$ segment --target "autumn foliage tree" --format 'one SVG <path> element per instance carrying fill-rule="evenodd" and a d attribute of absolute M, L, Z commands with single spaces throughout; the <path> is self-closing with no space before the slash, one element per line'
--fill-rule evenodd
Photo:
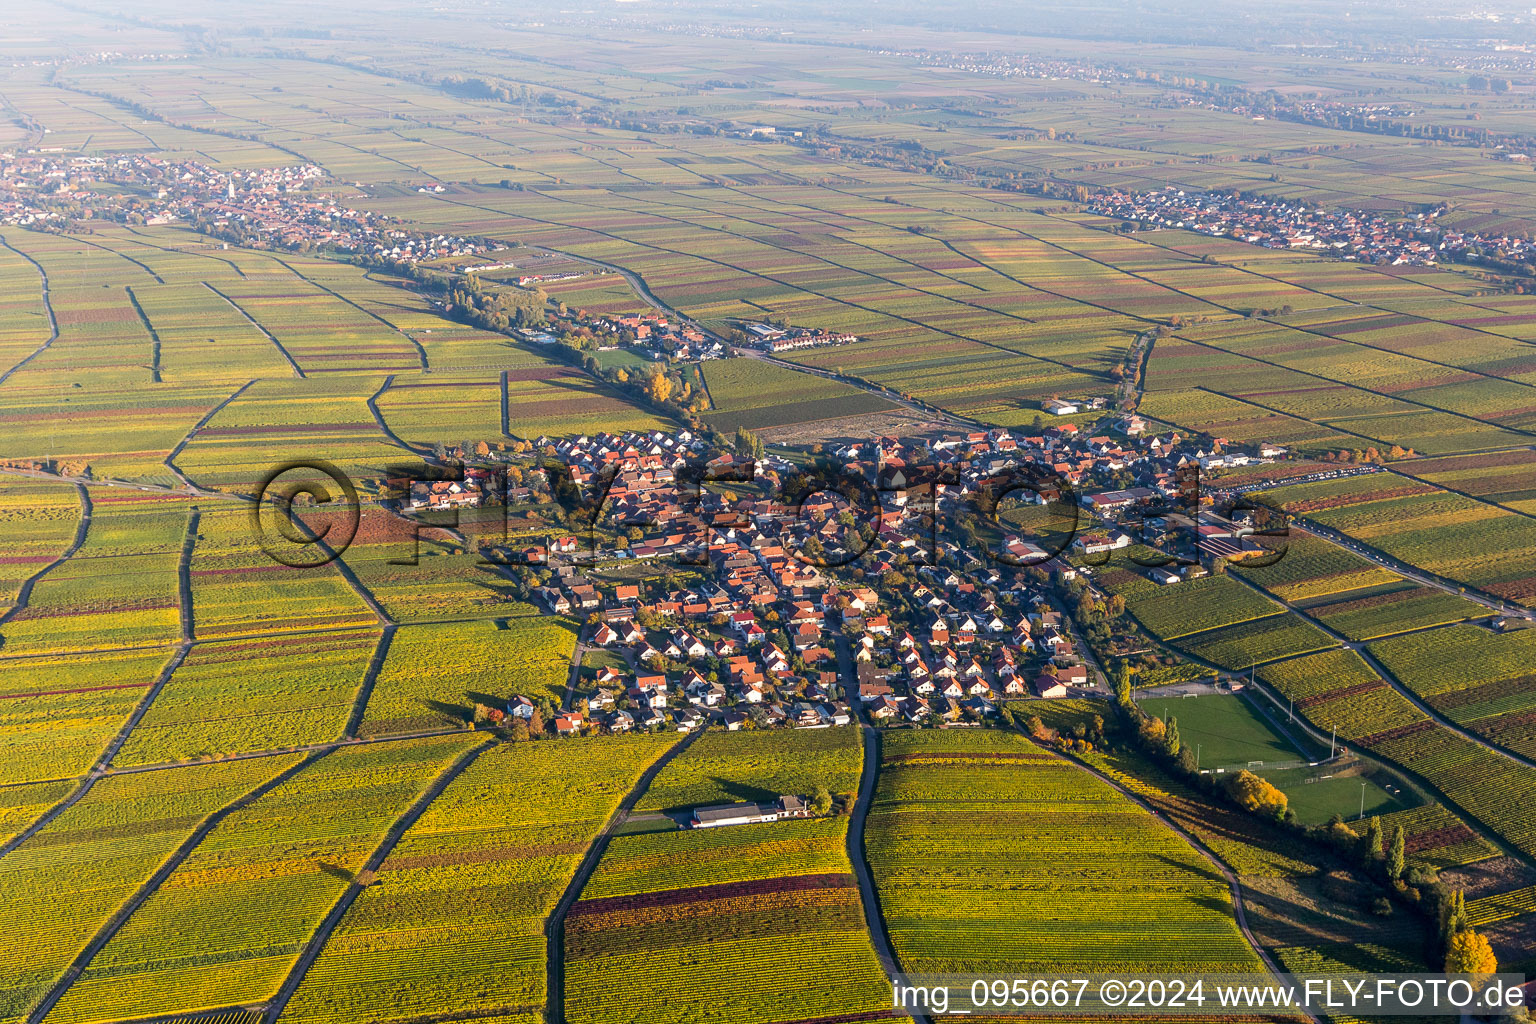
<path fill-rule="evenodd" d="M 1479 933 L 1468 929 L 1459 932 L 1450 939 L 1446 953 L 1445 973 L 1452 974 L 1490 975 L 1497 972 L 1497 960 L 1487 939 Z"/>
<path fill-rule="evenodd" d="M 1251 772 L 1244 769 L 1227 781 L 1226 788 L 1228 795 L 1245 810 L 1278 818 L 1284 815 L 1288 807 L 1288 798 L 1272 784 Z"/>

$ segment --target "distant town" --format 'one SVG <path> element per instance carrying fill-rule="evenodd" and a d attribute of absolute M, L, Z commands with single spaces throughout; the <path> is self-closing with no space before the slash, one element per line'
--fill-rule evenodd
<path fill-rule="evenodd" d="M 1510 235 L 1485 235 L 1438 226 L 1439 209 L 1400 218 L 1359 211 L 1326 210 L 1298 202 L 1233 194 L 1164 189 L 1144 192 L 1114 191 L 1094 196 L 1087 205 L 1091 212 L 1139 225 L 1182 229 L 1213 236 L 1226 237 L 1267 248 L 1320 251 L 1345 260 L 1384 265 L 1434 266 L 1439 261 L 1498 264 L 1527 264 L 1536 259 L 1536 247 L 1531 240 Z M 1510 159 L 1527 159 L 1523 154 L 1509 154 Z"/>

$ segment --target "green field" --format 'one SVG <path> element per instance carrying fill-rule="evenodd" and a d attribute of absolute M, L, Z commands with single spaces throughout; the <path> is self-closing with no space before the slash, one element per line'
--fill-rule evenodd
<path fill-rule="evenodd" d="M 895 409 L 894 403 L 849 385 L 756 359 L 738 358 L 707 363 L 704 374 L 713 408 L 705 420 L 716 429 L 729 432 L 741 428 L 756 430 L 822 420 L 840 419 Z"/>
<path fill-rule="evenodd" d="M 1255 762 L 1295 761 L 1306 756 L 1256 709 L 1247 697 L 1231 694 L 1206 694 L 1195 697 L 1181 698 L 1175 697 L 1142 699 L 1137 704 L 1148 714 L 1166 721 L 1176 718 L 1183 743 L 1199 752 L 1200 765 L 1207 768 L 1251 766 Z"/>

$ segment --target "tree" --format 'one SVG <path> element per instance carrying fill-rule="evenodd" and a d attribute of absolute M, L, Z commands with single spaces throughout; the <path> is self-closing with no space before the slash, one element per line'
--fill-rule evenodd
<path fill-rule="evenodd" d="M 648 378 L 645 386 L 647 397 L 658 404 L 666 402 L 671 396 L 673 389 L 672 381 L 663 374 L 657 373 Z"/>
<path fill-rule="evenodd" d="M 1399 825 L 1394 828 L 1386 862 L 1386 868 L 1389 879 L 1396 880 L 1402 878 L 1406 868 L 1406 857 L 1405 836 L 1403 827 Z"/>
<path fill-rule="evenodd" d="M 1440 933 L 1443 947 L 1449 950 L 1456 935 L 1470 929 L 1465 906 L 1464 890 L 1454 890 L 1444 901 L 1441 908 Z"/>
<path fill-rule="evenodd" d="M 1382 826 L 1378 816 L 1373 815 L 1368 821 L 1366 834 L 1363 848 L 1363 857 L 1368 866 L 1382 853 Z"/>
<path fill-rule="evenodd" d="M 810 802 L 810 808 L 812 813 L 817 816 L 824 816 L 830 813 L 833 803 L 833 799 L 828 789 L 824 786 L 818 786 Z"/>
<path fill-rule="evenodd" d="M 1251 812 L 1276 817 L 1282 817 L 1289 806 L 1287 797 L 1269 782 L 1246 770 L 1242 770 L 1225 784 L 1227 793 L 1238 805 Z"/>
<path fill-rule="evenodd" d="M 1497 972 L 1497 961 L 1488 941 L 1483 935 L 1471 930 L 1463 930 L 1453 937 L 1447 950 L 1445 962 L 1445 973 L 1452 974 L 1490 975 Z"/>
<path fill-rule="evenodd" d="M 1182 746 L 1176 717 L 1170 717 L 1165 732 L 1164 740 L 1166 752 L 1171 756 L 1176 757 L 1180 752 Z"/>
<path fill-rule="evenodd" d="M 1127 661 L 1121 660 L 1113 664 L 1110 671 L 1111 684 L 1117 703 L 1123 708 L 1129 709 L 1133 705 L 1134 701 L 1131 679 L 1131 669 Z"/>

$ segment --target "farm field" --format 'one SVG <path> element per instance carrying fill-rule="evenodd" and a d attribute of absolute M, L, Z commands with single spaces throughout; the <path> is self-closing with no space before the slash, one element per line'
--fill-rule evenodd
<path fill-rule="evenodd" d="M 1163 587 L 1152 582 L 1129 565 L 1113 565 L 1099 574 L 1098 582 L 1107 592 L 1124 596 L 1127 609 L 1147 630 L 1167 640 L 1174 640 L 1267 618 L 1282 613 L 1282 608 L 1234 580 L 1216 575 Z"/>
<path fill-rule="evenodd" d="M 935 617 L 1004 619 L 959 651 L 985 665 L 1021 617 L 1058 608 L 1079 655 L 1138 689 L 1248 674 L 1284 708 L 1267 717 L 1236 696 L 1151 699 L 1207 769 L 1262 762 L 1305 826 L 1373 814 L 1404 831 L 1410 860 L 1468 882 L 1469 912 L 1508 968 L 1531 970 L 1536 845 L 1536 632 L 1501 625 L 1488 597 L 1536 607 L 1536 179 L 1530 165 L 1536 22 L 1521 10 L 1474 17 L 1385 2 L 1208 11 L 1196 5 L 888 5 L 875 20 L 773 0 L 734 9 L 484 10 L 387 0 L 362 19 L 323 5 L 86 5 L 12 0 L 0 38 L 0 680 L 0 1024 L 256 1024 L 269 1018 L 313 1024 L 895 1024 L 881 943 L 907 972 L 1258 971 L 1222 872 L 1180 830 L 1235 872 L 1257 941 L 1286 969 L 1405 971 L 1441 966 L 1432 888 L 1379 907 L 1335 895 L 1359 882 L 1355 852 L 1214 798 L 1135 745 L 1105 700 L 1010 700 L 1071 754 L 962 718 L 942 730 L 913 705 L 877 732 L 879 765 L 865 765 L 864 730 L 772 727 L 858 639 L 840 596 L 870 586 L 893 634 L 926 637 Z M 597 534 L 642 556 L 491 564 L 501 504 L 422 531 L 392 510 L 394 467 L 586 449 L 592 466 L 621 459 L 610 432 L 666 431 L 642 464 L 733 448 L 741 428 L 800 466 L 880 437 L 866 475 L 934 455 L 984 482 L 1025 450 L 1087 494 L 1202 480 L 1301 519 L 1280 561 L 1158 586 L 1126 551 L 1020 573 L 946 549 L 937 571 L 916 571 L 912 518 L 888 517 L 868 558 L 813 578 L 776 562 L 796 530 L 758 504 L 749 530 L 763 557 L 684 566 L 644 545 L 684 527 L 640 478 Z M 636 728 L 585 710 L 599 666 L 618 671 L 616 707 L 634 709 L 637 649 L 608 643 L 579 659 L 577 736 L 545 730 L 590 613 L 544 614 L 551 591 L 592 582 L 608 622 L 634 617 L 659 648 L 684 624 L 713 645 L 749 607 L 775 642 L 794 649 L 801 601 L 820 607 L 830 659 L 789 654 L 793 673 L 749 717 L 728 652 L 659 662 L 674 696 L 689 668 L 727 688 L 701 735 Z M 296 461 L 335 465 L 361 492 L 357 536 L 329 565 L 286 569 L 251 535 L 251 498 L 267 473 Z M 676 829 L 691 807 L 828 790 L 831 814 L 715 829 Z M 848 344 L 721 360 L 696 338 L 754 322 L 854 335 Z M 583 531 L 536 486 L 514 498 L 513 550 Z M 536 742 L 487 715 L 517 694 L 540 703 Z M 309 531 L 343 526 L 349 512 L 328 501 L 302 509 Z M 599 318 L 639 312 L 668 321 L 643 339 Z M 1333 735 L 1353 751 L 1337 761 L 1295 748 Z M 642 383 L 654 367 L 683 382 L 668 400 Z M 878 769 L 872 806 L 854 805 L 863 768 Z M 1024 533 L 1042 518 L 1032 505 L 1003 518 Z"/>
<path fill-rule="evenodd" d="M 690 748 L 686 756 L 675 760 L 655 779 L 637 805 L 637 812 L 681 810 L 697 806 L 747 800 L 771 801 L 782 794 L 810 795 L 820 785 L 834 795 L 856 791 L 863 758 L 854 729 L 833 728 L 822 730 L 730 732 L 707 731 Z"/>
<path fill-rule="evenodd" d="M 1496 635 L 1475 626 L 1463 625 L 1371 643 L 1369 650 L 1392 673 L 1395 679 L 1452 722 L 1464 726 L 1491 742 L 1529 757 L 1536 754 L 1536 732 L 1531 725 L 1536 706 L 1536 683 L 1530 670 L 1536 649 L 1536 633 L 1523 631 Z"/>
<path fill-rule="evenodd" d="M 509 578 L 476 549 L 449 535 L 423 527 L 418 531 L 410 520 L 366 501 L 359 510 L 358 528 L 353 543 L 340 559 L 356 576 L 360 588 L 374 597 L 390 621 L 405 623 L 476 618 L 488 620 L 536 615 L 538 609 L 515 598 Z M 305 519 L 317 528 L 327 520 L 319 516 Z M 462 518 L 467 528 L 472 520 L 467 514 Z"/>
<path fill-rule="evenodd" d="M 92 496 L 92 518 L 81 548 L 37 582 L 25 607 L 15 611 L 0 627 L 0 652 L 6 656 L 138 646 L 167 645 L 180 638 L 178 566 L 191 522 L 189 504 L 182 498 L 134 492 L 100 491 Z"/>
<path fill-rule="evenodd" d="M 198 644 L 172 674 L 120 752 L 117 760 L 122 766 L 198 760 L 246 752 L 307 746 L 326 742 L 340 737 L 380 635 L 377 629 Z"/>
<path fill-rule="evenodd" d="M 0 479 L 0 523 L 6 531 L 8 552 L 0 561 L 0 594 L 5 595 L 0 607 L 0 615 L 15 608 L 24 582 L 45 570 L 53 561 L 67 552 L 75 537 L 84 511 L 81 498 L 73 488 L 55 483 L 17 478 Z"/>
<path fill-rule="evenodd" d="M 906 971 L 937 973 L 1047 971 L 1056 968 L 1186 972 L 1259 970 L 1257 958 L 1232 921 L 1229 891 L 1209 863 L 1178 837 L 1111 787 L 1067 761 L 1010 732 L 891 732 L 884 735 L 880 783 L 869 818 L 866 845 L 895 952 Z"/>
<path fill-rule="evenodd" d="M 505 1024 L 540 1021 L 545 999 L 545 920 L 587 848 L 642 771 L 676 739 L 665 735 L 597 739 L 586 742 L 532 743 L 502 746 L 483 754 L 451 784 L 401 840 L 328 942 L 281 1018 L 305 1024 L 366 1024 L 472 1010 L 480 1017 L 493 1010 Z"/>
<path fill-rule="evenodd" d="M 372 690 L 359 731 L 365 737 L 471 724 L 475 704 L 504 705 L 507 697 L 515 694 L 559 700 L 563 698 L 576 637 L 576 626 L 570 620 L 554 617 L 530 617 L 404 626 L 394 632 Z M 442 654 L 445 650 L 453 653 L 445 664 Z"/>
<path fill-rule="evenodd" d="M 55 655 L 22 660 L 0 659 L 0 783 L 7 784 L 77 776 L 89 769 L 168 665 L 169 651 L 154 650 L 93 654 Z"/>
<path fill-rule="evenodd" d="M 704 420 L 716 429 L 727 433 L 740 428 L 756 430 L 814 421 L 890 411 L 896 407 L 894 403 L 849 385 L 789 369 L 758 359 L 739 358 L 709 362 L 705 369 L 705 378 L 714 409 Z"/>
<path fill-rule="evenodd" d="M 186 1012 L 260 1002 L 275 992 L 313 930 L 355 877 L 391 825 L 435 780 L 475 744 L 472 737 L 450 736 L 429 741 L 342 749 L 315 760 L 263 796 L 225 818 L 96 955 L 49 1016 L 56 1020 L 76 1022 L 112 1021 L 155 1013 Z"/>
<path fill-rule="evenodd" d="M 664 819 L 645 831 L 616 835 L 568 916 L 565 929 L 567 1019 L 586 1022 L 811 1020 L 853 1015 L 859 1020 L 887 1020 L 890 993 L 869 937 L 846 849 L 846 816 L 682 830 Z M 762 783 L 854 787 L 860 762 L 859 730 L 846 727 L 770 734 L 766 745 L 753 733 L 707 734 L 656 776 L 661 795 L 646 797 L 651 806 L 668 806 L 680 799 L 765 799 Z M 765 754 L 794 766 L 791 776 L 763 764 Z M 613 986 L 614 977 L 629 978 L 630 985 Z"/>
<path fill-rule="evenodd" d="M 117 909 L 194 830 L 200 820 L 273 778 L 300 759 L 292 756 L 103 779 L 82 799 L 0 862 L 6 893 L 0 912 L 8 934 L 27 936 L 27 956 L 6 959 L 0 966 L 0 1019 L 19 1022 L 44 995 L 84 945 Z"/>
<path fill-rule="evenodd" d="M 1536 550 L 1536 522 L 1494 505 L 1390 474 L 1373 474 L 1340 480 L 1298 485 L 1263 492 L 1259 500 L 1344 534 L 1405 563 L 1447 579 L 1517 603 L 1528 603 L 1536 593 L 1536 582 L 1524 571 L 1525 551 Z"/>
<path fill-rule="evenodd" d="M 216 639 L 268 632 L 300 626 L 306 629 L 373 626 L 376 617 L 333 564 L 297 570 L 276 562 L 260 547 L 251 530 L 248 507 L 231 502 L 220 502 L 201 509 L 188 573 L 192 595 L 194 634 L 198 639 Z"/>

